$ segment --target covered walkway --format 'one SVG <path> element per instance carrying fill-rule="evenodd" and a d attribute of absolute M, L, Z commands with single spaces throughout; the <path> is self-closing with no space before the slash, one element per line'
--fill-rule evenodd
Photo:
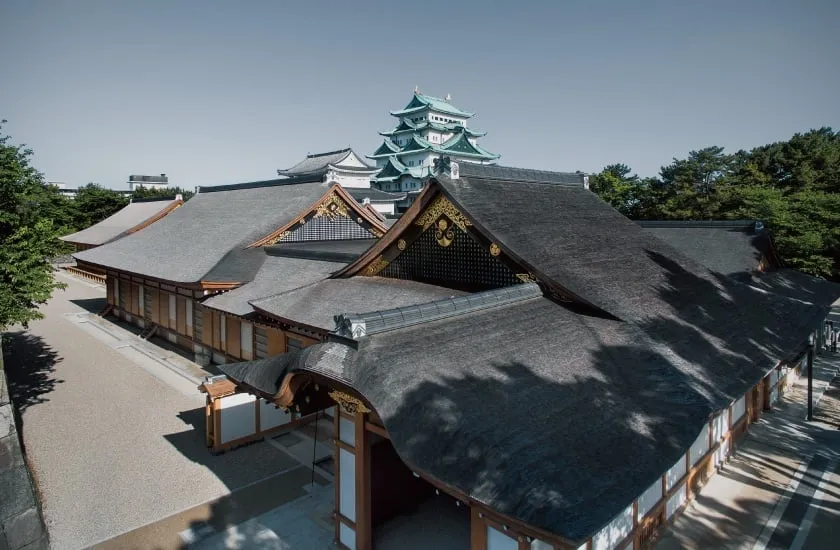
<path fill-rule="evenodd" d="M 658 550 L 719 548 L 736 549 L 833 549 L 837 547 L 837 530 L 831 531 L 840 519 L 840 406 L 839 391 L 825 391 L 840 372 L 840 353 L 824 352 L 814 358 L 814 399 L 819 399 L 814 422 L 807 422 L 807 376 L 801 377 L 772 412 L 764 414 L 760 422 L 752 425 L 730 462 L 708 482 L 697 497 L 662 536 L 657 545 Z"/>

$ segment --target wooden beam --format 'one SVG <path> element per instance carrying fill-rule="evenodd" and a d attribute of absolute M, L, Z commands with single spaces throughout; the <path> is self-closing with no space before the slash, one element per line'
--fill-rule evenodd
<path fill-rule="evenodd" d="M 356 476 L 355 480 L 356 492 L 356 515 L 355 519 L 356 529 L 356 550 L 372 550 L 371 479 L 371 462 L 370 433 L 365 429 L 366 413 L 357 412 L 355 416 L 355 458 Z"/>
<path fill-rule="evenodd" d="M 386 439 L 390 439 L 387 431 L 385 428 L 370 422 L 365 422 L 365 429 Z"/>

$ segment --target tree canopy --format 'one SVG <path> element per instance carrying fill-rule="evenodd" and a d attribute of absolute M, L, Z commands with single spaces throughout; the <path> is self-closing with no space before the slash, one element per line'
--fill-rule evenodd
<path fill-rule="evenodd" d="M 2 133 L 0 123 L 0 332 L 13 324 L 27 325 L 30 321 L 43 317 L 37 307 L 50 299 L 54 290 L 65 286 L 54 280 L 50 260 L 62 250 L 64 244 L 58 239 L 61 224 L 70 223 L 57 187 L 45 186 L 42 175 L 28 162 L 33 152 L 23 145 L 12 144 L 11 137 Z"/>
<path fill-rule="evenodd" d="M 670 164 L 662 166 L 658 178 L 640 178 L 625 164 L 611 164 L 590 178 L 590 188 L 607 202 L 632 219 L 748 219 L 761 220 L 772 230 L 778 253 L 786 265 L 816 275 L 838 279 L 840 274 L 840 133 L 825 127 L 794 135 L 788 140 L 727 154 L 722 147 L 714 146 L 692 151 L 683 159 L 674 158 Z"/>
<path fill-rule="evenodd" d="M 147 188 L 143 186 L 139 186 L 134 188 L 133 198 L 138 199 L 165 197 L 173 197 L 180 194 L 185 202 L 191 198 L 194 194 L 194 191 L 185 190 L 180 187 L 154 188 Z"/>
<path fill-rule="evenodd" d="M 68 201 L 68 206 L 74 213 L 75 230 L 83 229 L 95 224 L 114 214 L 129 203 L 129 197 L 112 190 L 103 187 L 95 183 L 89 183 L 79 189 L 74 199 Z"/>

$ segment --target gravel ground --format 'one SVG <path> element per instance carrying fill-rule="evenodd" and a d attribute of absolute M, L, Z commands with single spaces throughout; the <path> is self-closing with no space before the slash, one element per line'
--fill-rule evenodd
<path fill-rule="evenodd" d="M 277 472 L 279 451 L 262 442 L 215 457 L 204 448 L 203 396 L 196 390 L 195 396 L 184 395 L 73 323 L 67 315 L 80 313 L 105 296 L 103 288 L 61 275 L 68 288 L 58 292 L 51 302 L 41 309 L 47 318 L 31 324 L 29 330 L 11 329 L 11 353 L 6 356 L 12 397 L 21 412 L 24 447 L 37 482 L 53 548 L 81 548 L 218 497 Z"/>

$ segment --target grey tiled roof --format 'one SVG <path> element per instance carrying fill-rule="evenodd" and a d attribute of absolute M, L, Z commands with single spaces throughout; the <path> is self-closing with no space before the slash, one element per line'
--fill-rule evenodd
<path fill-rule="evenodd" d="M 548 183 L 583 187 L 585 174 L 580 172 L 561 172 L 527 169 L 489 164 L 484 165 L 466 162 L 458 162 L 460 177 L 476 177 L 488 180 L 497 180 Z"/>
<path fill-rule="evenodd" d="M 243 250 L 248 245 L 292 220 L 327 191 L 328 185 L 319 181 L 307 183 L 287 183 L 274 181 L 204 189 L 181 207 L 146 229 L 104 246 L 75 254 L 77 260 L 174 282 L 191 283 L 202 280 L 220 282 L 245 282 L 255 275 L 266 255 Z"/>
<path fill-rule="evenodd" d="M 306 286 L 326 278 L 334 272 L 344 267 L 345 263 L 341 263 L 304 259 L 267 256 L 252 281 L 238 288 L 218 295 L 212 296 L 202 302 L 206 306 L 236 315 L 244 316 L 254 311 L 249 302 L 258 299 Z M 257 251 L 264 253 L 261 249 Z"/>
<path fill-rule="evenodd" d="M 114 214 L 96 224 L 78 232 L 61 237 L 64 242 L 78 243 L 98 246 L 119 238 L 133 228 L 156 216 L 174 204 L 174 198 L 165 200 L 132 202 Z"/>
<path fill-rule="evenodd" d="M 339 150 L 323 153 L 306 155 L 307 157 L 290 168 L 278 170 L 278 174 L 289 176 L 320 173 L 318 174 L 326 174 L 329 165 L 339 163 L 351 154 L 355 154 L 350 147 Z M 373 167 L 363 168 L 361 167 L 347 167 L 348 170 L 368 171 L 377 170 Z"/>
<path fill-rule="evenodd" d="M 359 277 L 348 279 L 328 279 L 306 287 L 250 302 L 256 309 L 284 319 L 330 331 L 335 328 L 335 316 L 342 313 L 354 313 L 388 309 L 428 302 L 436 299 L 463 295 L 462 292 L 418 282 L 376 277 Z"/>
<path fill-rule="evenodd" d="M 349 239 L 338 240 L 310 241 L 279 243 L 265 248 L 267 254 L 276 256 L 348 263 L 355 260 L 375 243 L 378 239 Z"/>
<path fill-rule="evenodd" d="M 648 233 L 662 240 L 713 271 L 731 276 L 747 275 L 757 270 L 762 257 L 766 255 L 771 256 L 771 242 L 767 231 L 755 231 L 754 222 L 728 221 L 722 223 L 706 222 L 676 222 L 638 221 L 637 223 Z"/>

